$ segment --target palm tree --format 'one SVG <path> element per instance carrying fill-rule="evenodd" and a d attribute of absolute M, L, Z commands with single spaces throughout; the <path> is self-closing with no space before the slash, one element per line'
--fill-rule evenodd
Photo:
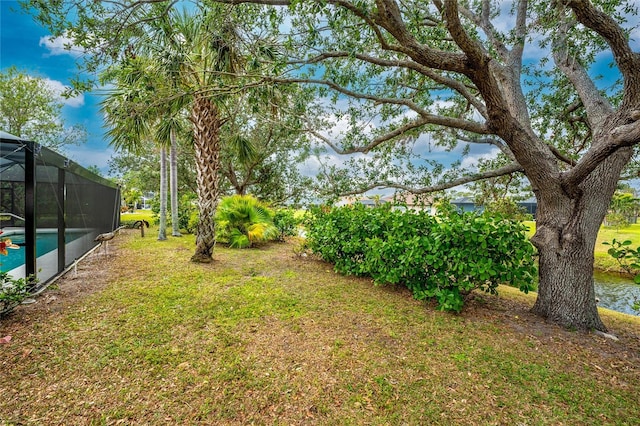
<path fill-rule="evenodd" d="M 172 236 L 177 237 L 182 236 L 179 229 L 178 196 L 178 172 L 177 149 L 177 137 L 175 128 L 172 128 L 170 135 L 170 187 L 172 230 Z"/>
<path fill-rule="evenodd" d="M 166 167 L 167 163 L 166 152 L 166 147 L 162 145 L 160 147 L 160 214 L 158 240 L 167 240 L 166 233 L 167 191 L 167 172 Z"/>
<path fill-rule="evenodd" d="M 199 210 L 199 221 L 196 238 L 196 248 L 192 260 L 196 262 L 210 262 L 215 244 L 215 227 L 214 216 L 221 193 L 220 182 L 221 128 L 228 119 L 225 108 L 230 99 L 229 88 L 237 83 L 237 74 L 243 69 L 243 60 L 239 52 L 240 37 L 236 29 L 236 22 L 230 8 L 220 6 L 216 8 L 208 8 L 206 13 L 191 13 L 184 9 L 179 13 L 175 8 L 170 11 L 151 34 L 151 48 L 163 47 L 157 54 L 160 59 L 158 75 L 170 75 L 178 90 L 172 96 L 188 99 L 192 126 L 197 175 L 197 186 Z"/>
<path fill-rule="evenodd" d="M 160 152 L 160 222 L 158 240 L 166 240 L 166 209 L 167 189 L 166 150 L 167 145 L 171 145 L 173 153 L 175 143 L 174 136 L 183 126 L 174 105 L 160 105 L 153 108 L 141 107 L 143 105 L 152 103 L 155 90 L 150 90 L 156 83 L 152 74 L 151 60 L 142 56 L 127 57 L 126 59 L 103 75 L 104 79 L 110 79 L 116 86 L 102 102 L 102 110 L 105 114 L 105 119 L 110 128 L 107 133 L 112 138 L 112 145 L 119 149 L 123 149 L 134 152 L 138 152 L 144 148 L 143 140 L 152 140 L 158 145 Z M 178 226 L 178 217 L 177 212 L 171 216 L 174 231 Z M 170 197 L 177 200 L 177 183 Z M 171 175 L 177 174 L 172 170 Z"/>
<path fill-rule="evenodd" d="M 243 70 L 245 63 L 240 53 L 241 38 L 237 29 L 240 21 L 235 8 L 219 5 L 195 12 L 171 8 L 159 18 L 149 22 L 145 31 L 141 31 L 139 40 L 132 44 L 125 61 L 136 62 L 141 55 L 150 68 L 144 70 L 147 98 L 139 98 L 129 106 L 129 113 L 139 114 L 139 118 L 124 117 L 125 121 L 143 120 L 155 114 L 188 110 L 193 131 L 199 211 L 199 221 L 196 238 L 196 248 L 192 260 L 198 262 L 211 262 L 215 242 L 215 227 L 214 216 L 221 193 L 219 172 L 222 146 L 220 136 L 222 127 L 228 120 L 228 106 L 233 104 L 233 93 L 241 93 L 245 85 L 238 73 Z"/>

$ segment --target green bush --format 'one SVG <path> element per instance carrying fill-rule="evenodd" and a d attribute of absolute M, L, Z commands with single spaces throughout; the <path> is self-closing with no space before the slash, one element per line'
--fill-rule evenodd
<path fill-rule="evenodd" d="M 275 213 L 273 218 L 273 222 L 276 227 L 278 231 L 278 241 L 284 241 L 286 237 L 294 236 L 297 235 L 297 228 L 300 223 L 300 220 L 296 218 L 294 209 L 286 208 L 279 208 Z"/>
<path fill-rule="evenodd" d="M 0 315 L 8 313 L 25 299 L 29 296 L 29 289 L 38 282 L 32 277 L 29 279 L 17 279 L 12 277 L 6 272 L 0 272 Z"/>
<path fill-rule="evenodd" d="M 308 247 L 323 259 L 334 264 L 336 271 L 346 274 L 371 276 L 377 284 L 392 283 L 406 285 L 417 299 L 435 299 L 441 309 L 459 312 L 463 306 L 465 296 L 476 288 L 495 294 L 498 284 L 504 283 L 516 286 L 526 293 L 531 289 L 535 274 L 534 247 L 526 240 L 524 224 L 488 214 L 460 213 L 452 210 L 436 218 L 424 212 L 396 211 L 387 206 L 370 209 L 358 205 L 328 210 L 316 209 L 307 225 Z"/>
<path fill-rule="evenodd" d="M 198 214 L 197 197 L 195 193 L 188 193 L 180 197 L 178 208 L 178 220 L 179 228 L 186 231 L 188 233 L 192 234 L 196 232 L 199 218 Z"/>

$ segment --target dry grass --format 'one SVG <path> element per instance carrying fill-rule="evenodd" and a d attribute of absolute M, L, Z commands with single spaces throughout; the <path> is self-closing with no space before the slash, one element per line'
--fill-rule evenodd
<path fill-rule="evenodd" d="M 151 231 L 144 241 L 136 230 L 119 236 L 108 255 L 95 255 L 46 293 L 34 305 L 22 306 L 0 323 L 0 337 L 12 334 L 11 344 L 0 345 L 0 424 L 440 424 L 495 425 L 580 424 L 639 424 L 640 416 L 637 391 L 640 387 L 640 322 L 637 318 L 603 312 L 604 319 L 621 341 L 612 341 L 593 334 L 568 331 L 542 321 L 527 311 L 533 299 L 505 287 L 500 298 L 477 294 L 462 315 L 446 314 L 413 299 L 403 288 L 374 287 L 369 280 L 338 276 L 328 264 L 294 255 L 293 244 L 274 244 L 255 250 L 234 251 L 218 246 L 213 265 L 196 265 L 188 262 L 194 245 L 192 236 L 156 242 Z"/>

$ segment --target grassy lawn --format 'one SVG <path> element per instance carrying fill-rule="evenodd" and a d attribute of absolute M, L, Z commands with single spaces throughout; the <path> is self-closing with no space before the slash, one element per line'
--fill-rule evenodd
<path fill-rule="evenodd" d="M 527 312 L 534 299 L 507 287 L 499 298 L 477 294 L 460 316 L 444 313 L 411 298 L 406 289 L 373 286 L 370 280 L 336 275 L 328 264 L 293 254 L 295 243 L 273 244 L 257 249 L 237 251 L 217 246 L 213 265 L 198 265 L 188 262 L 194 247 L 193 235 L 156 242 L 153 226 L 145 239 L 135 230 L 125 230 L 114 241 L 110 255 L 91 255 L 76 274 L 70 272 L 56 287 L 43 294 L 36 304 L 22 306 L 0 323 L 0 336 L 12 335 L 11 343 L 0 345 L 0 424 L 311 424 L 326 425 L 395 424 L 490 425 L 607 424 L 632 425 L 640 422 L 640 318 L 602 311 L 604 320 L 621 341 L 613 341 L 590 333 L 570 332 L 540 320 Z"/>
<path fill-rule="evenodd" d="M 139 209 L 134 212 L 129 213 L 129 212 L 121 214 L 121 221 L 124 223 L 132 223 L 138 220 L 145 220 L 152 224 L 154 223 L 154 213 L 150 210 L 143 210 Z"/>

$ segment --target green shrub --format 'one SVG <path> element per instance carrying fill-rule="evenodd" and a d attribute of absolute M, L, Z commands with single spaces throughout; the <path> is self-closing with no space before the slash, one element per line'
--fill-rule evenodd
<path fill-rule="evenodd" d="M 193 234 L 197 231 L 199 223 L 199 213 L 197 210 L 191 212 L 188 218 L 187 223 L 184 228 L 187 233 L 189 233 Z M 183 229 L 182 227 L 181 225 L 181 229 Z"/>
<path fill-rule="evenodd" d="M 189 193 L 181 196 L 178 205 L 178 220 L 179 228 L 191 234 L 195 233 L 197 231 L 198 219 L 198 214 L 197 197 L 195 193 Z"/>
<path fill-rule="evenodd" d="M 25 299 L 29 296 L 29 289 L 38 282 L 32 277 L 29 279 L 17 279 L 12 277 L 6 272 L 0 272 L 0 315 L 8 313 Z"/>
<path fill-rule="evenodd" d="M 511 198 L 502 198 L 485 203 L 485 211 L 489 212 L 494 215 L 498 215 L 516 221 L 529 221 L 533 219 L 533 216 L 527 212 L 525 208 L 519 205 Z"/>
<path fill-rule="evenodd" d="M 495 294 L 498 284 L 504 283 L 516 286 L 526 293 L 531 289 L 535 274 L 534 247 L 526 240 L 524 224 L 489 214 L 460 213 L 455 211 L 448 211 L 436 218 L 424 212 L 396 211 L 387 206 L 370 209 L 357 205 L 340 208 L 314 210 L 312 218 L 307 224 L 308 247 L 323 259 L 334 264 L 336 271 L 346 274 L 371 276 L 377 284 L 402 284 L 409 288 L 417 299 L 435 299 L 441 309 L 459 312 L 463 306 L 465 296 L 476 288 Z"/>
<path fill-rule="evenodd" d="M 273 212 L 262 203 L 254 197 L 249 195 L 235 195 L 223 198 L 217 208 L 215 217 L 217 228 L 216 240 L 222 243 L 226 243 L 233 248 L 247 248 L 258 242 L 273 240 L 278 237 L 278 231 L 273 222 Z"/>
<path fill-rule="evenodd" d="M 300 223 L 300 220 L 296 218 L 295 211 L 294 209 L 286 208 L 279 208 L 275 213 L 273 218 L 273 222 L 276 227 L 278 231 L 278 240 L 283 241 L 288 237 L 297 235 L 297 228 Z"/>

